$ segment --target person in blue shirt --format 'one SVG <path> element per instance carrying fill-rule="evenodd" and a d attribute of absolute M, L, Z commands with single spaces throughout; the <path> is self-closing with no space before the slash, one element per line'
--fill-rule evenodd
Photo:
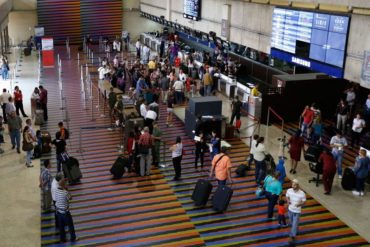
<path fill-rule="evenodd" d="M 278 165 L 276 167 L 276 172 L 279 172 L 280 174 L 279 178 L 278 179 L 279 181 L 283 186 L 286 175 L 285 167 L 284 163 L 284 159 L 283 157 L 279 157 Z"/>
<path fill-rule="evenodd" d="M 283 190 L 282 185 L 279 180 L 279 178 L 281 174 L 277 171 L 271 178 L 267 179 L 265 179 L 265 185 L 264 183 L 266 197 L 268 201 L 267 217 L 268 219 L 272 219 L 273 218 L 274 208 L 277 202 L 282 191 Z"/>
<path fill-rule="evenodd" d="M 369 172 L 369 167 L 370 161 L 369 157 L 366 156 L 367 152 L 365 149 L 360 149 L 359 154 L 359 155 L 356 159 L 355 165 L 353 168 L 356 178 L 356 190 L 352 191 L 354 195 L 363 196 L 364 196 L 364 194 L 365 182 Z"/>
<path fill-rule="evenodd" d="M 213 160 L 214 156 L 218 154 L 220 151 L 221 141 L 219 137 L 218 138 L 215 130 L 213 130 L 212 133 L 211 143 L 212 145 L 212 151 L 210 155 L 211 156 L 211 160 Z"/>
<path fill-rule="evenodd" d="M 140 77 L 138 81 L 137 80 L 136 89 L 136 96 L 137 100 L 140 96 L 142 96 L 144 92 L 148 87 L 144 79 L 143 75 L 140 75 Z"/>

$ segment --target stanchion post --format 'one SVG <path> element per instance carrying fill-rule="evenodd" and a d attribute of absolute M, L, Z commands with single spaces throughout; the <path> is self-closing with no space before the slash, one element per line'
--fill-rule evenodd
<path fill-rule="evenodd" d="M 80 55 L 78 51 L 77 56 L 78 66 L 80 63 Z"/>

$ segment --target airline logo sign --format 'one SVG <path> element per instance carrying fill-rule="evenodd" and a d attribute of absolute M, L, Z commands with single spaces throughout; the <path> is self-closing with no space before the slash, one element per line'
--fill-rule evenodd
<path fill-rule="evenodd" d="M 303 59 L 292 56 L 292 58 L 291 62 L 296 63 L 296 64 L 304 66 L 310 68 L 311 66 L 311 62 Z"/>

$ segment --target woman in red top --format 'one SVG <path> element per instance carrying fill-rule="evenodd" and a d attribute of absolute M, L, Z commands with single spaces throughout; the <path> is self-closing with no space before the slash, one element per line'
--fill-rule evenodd
<path fill-rule="evenodd" d="M 325 195 L 330 195 L 333 181 L 337 169 L 336 166 L 336 162 L 331 152 L 326 149 L 325 148 L 323 152 L 320 156 L 318 161 L 322 163 L 323 165 L 323 175 L 322 180 L 324 185 Z"/>
<path fill-rule="evenodd" d="M 16 109 L 16 113 L 19 117 L 19 111 L 20 109 L 23 116 L 24 117 L 29 117 L 25 114 L 23 106 L 23 96 L 21 91 L 18 86 L 15 87 L 14 96 L 14 100 Z"/>
<path fill-rule="evenodd" d="M 304 140 L 302 136 L 301 138 L 301 131 L 299 130 L 297 130 L 295 136 L 292 136 L 289 140 L 288 144 L 290 145 L 290 151 L 289 149 L 291 160 L 291 168 L 290 173 L 296 174 L 296 170 L 298 162 L 299 162 L 301 157 L 301 153 L 303 149 L 304 145 Z"/>

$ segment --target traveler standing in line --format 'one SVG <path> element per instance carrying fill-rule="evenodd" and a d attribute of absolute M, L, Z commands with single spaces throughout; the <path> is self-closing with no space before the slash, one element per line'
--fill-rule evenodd
<path fill-rule="evenodd" d="M 30 132 L 29 127 L 30 126 L 26 125 L 23 130 L 23 137 L 22 150 L 26 152 L 26 167 L 33 167 L 32 163 L 33 149 L 33 143 L 35 140 L 32 136 Z"/>
<path fill-rule="evenodd" d="M 358 114 L 357 113 L 356 118 L 353 119 L 352 130 L 351 146 L 353 149 L 355 144 L 358 145 L 360 144 L 361 135 L 363 130 L 365 127 L 365 121 L 362 119 L 360 114 Z"/>
<path fill-rule="evenodd" d="M 204 93 L 205 96 L 209 96 L 211 95 L 212 85 L 213 87 L 213 82 L 212 77 L 209 71 L 209 68 L 206 68 L 206 71 L 203 77 Z"/>
<path fill-rule="evenodd" d="M 55 139 L 51 142 L 56 148 L 56 152 L 57 168 L 57 172 L 61 172 L 62 170 L 62 163 L 63 159 L 62 154 L 65 153 L 66 149 L 66 143 L 64 139 L 61 139 L 61 134 L 58 130 L 58 132 L 56 132 L 56 139 Z"/>
<path fill-rule="evenodd" d="M 214 174 L 218 183 L 218 185 L 226 185 L 226 181 L 229 180 L 230 183 L 233 183 L 231 176 L 231 167 L 232 167 L 230 158 L 228 157 L 229 152 L 228 148 L 224 146 L 221 147 L 221 152 L 215 156 L 212 160 L 212 165 L 209 177 L 213 177 L 213 173 Z"/>
<path fill-rule="evenodd" d="M 346 103 L 342 98 L 337 106 L 336 112 L 337 118 L 337 126 L 336 124 L 337 129 L 342 131 L 342 133 L 344 133 L 346 128 L 346 122 L 348 117 L 349 111 L 349 109 Z"/>
<path fill-rule="evenodd" d="M 173 110 L 174 98 L 173 93 L 171 90 L 168 95 L 167 104 L 167 117 L 166 126 L 168 127 L 172 127 L 173 125 L 172 126 L 173 114 Z"/>
<path fill-rule="evenodd" d="M 255 170 L 255 176 L 256 182 L 259 186 L 261 182 L 265 177 L 266 173 L 266 169 L 265 156 L 266 158 L 265 152 L 264 137 L 259 137 L 256 143 L 255 149 L 254 152 Z"/>
<path fill-rule="evenodd" d="M 23 117 L 29 117 L 25 114 L 23 106 L 23 98 L 22 91 L 18 89 L 20 88 L 17 86 L 15 86 L 14 97 L 14 101 L 16 109 L 16 113 L 19 117 L 19 109 L 21 112 Z"/>
<path fill-rule="evenodd" d="M 108 102 L 110 110 L 109 114 L 110 114 L 111 118 L 113 116 L 114 110 L 115 105 L 117 101 L 117 96 L 115 92 L 114 91 L 113 87 L 110 87 L 110 91 L 108 97 Z"/>
<path fill-rule="evenodd" d="M 221 142 L 220 138 L 217 135 L 216 131 L 214 130 L 212 130 L 211 135 L 212 133 L 212 137 L 210 141 L 211 145 L 211 149 L 210 156 L 211 160 L 220 152 Z"/>
<path fill-rule="evenodd" d="M 7 92 L 7 90 L 8 89 L 4 88 L 2 94 L 0 96 L 0 102 L 2 109 L 4 122 L 6 125 L 7 121 L 7 117 L 8 117 L 6 113 L 6 109 L 7 105 L 9 102 L 9 98 L 11 98 L 11 94 Z"/>
<path fill-rule="evenodd" d="M 181 165 L 183 149 L 183 145 L 181 141 L 181 137 L 179 136 L 177 136 L 176 140 L 176 144 L 175 144 L 169 148 L 172 153 L 172 160 L 175 172 L 175 176 L 172 180 L 176 181 L 181 179 Z"/>
<path fill-rule="evenodd" d="M 39 87 L 35 87 L 35 88 L 31 96 L 31 115 L 32 119 L 35 115 L 35 113 L 37 108 L 37 104 L 39 104 L 39 100 L 40 96 L 39 97 L 40 92 L 38 88 Z"/>
<path fill-rule="evenodd" d="M 251 142 L 250 151 L 248 163 L 249 168 L 250 168 L 254 160 L 254 152 L 258 138 L 259 138 L 259 135 L 255 134 L 253 137 L 253 140 Z"/>
<path fill-rule="evenodd" d="M 158 122 L 154 121 L 153 124 L 153 132 L 152 134 L 154 142 L 153 148 L 152 153 L 153 151 L 153 162 L 152 162 L 155 167 L 157 167 L 159 166 L 160 158 L 160 145 L 162 133 L 158 125 Z"/>
<path fill-rule="evenodd" d="M 290 137 L 288 143 L 290 147 L 289 151 L 291 159 L 291 168 L 289 172 L 289 173 L 296 174 L 296 170 L 298 162 L 300 161 L 302 150 L 304 150 L 304 139 L 301 135 L 301 131 L 299 130 L 297 130 L 294 136 Z"/>
<path fill-rule="evenodd" d="M 353 190 L 352 193 L 359 196 L 364 196 L 364 194 L 365 182 L 369 172 L 370 163 L 370 159 L 366 156 L 367 152 L 364 148 L 359 151 L 359 155 L 356 158 L 355 166 L 353 168 L 356 178 L 356 190 Z"/>
<path fill-rule="evenodd" d="M 68 191 L 67 192 L 66 181 L 65 179 L 61 179 L 59 182 L 59 186 L 55 193 L 55 203 L 58 222 L 60 235 L 60 242 L 65 244 L 66 240 L 65 226 L 68 225 L 68 229 L 71 237 L 71 242 L 77 241 L 78 239 L 76 236 L 74 226 L 73 219 L 71 214 L 69 210 L 69 203 L 72 198 Z"/>
<path fill-rule="evenodd" d="M 299 183 L 297 179 L 293 179 L 292 182 L 292 188 L 288 189 L 286 193 L 286 197 L 288 205 L 288 215 L 290 220 L 291 226 L 290 236 L 293 242 L 294 242 L 298 233 L 298 226 L 301 213 L 302 206 L 303 206 L 306 200 L 306 196 L 304 192 L 300 189 Z"/>
<path fill-rule="evenodd" d="M 241 110 L 242 102 L 240 101 L 238 96 L 236 96 L 234 101 L 232 103 L 232 113 L 230 121 L 230 125 L 232 125 L 234 121 L 235 116 L 236 118 L 236 120 L 240 120 L 241 112 Z"/>
<path fill-rule="evenodd" d="M 266 193 L 266 197 L 268 201 L 267 218 L 271 219 L 273 218 L 274 208 L 277 202 L 282 191 L 283 190 L 282 185 L 279 180 L 280 174 L 281 173 L 277 172 L 274 175 L 270 176 L 270 178 L 264 185 Z"/>
<path fill-rule="evenodd" d="M 139 58 L 140 58 L 141 54 L 141 44 L 140 39 L 138 39 L 135 44 L 136 52 L 136 57 Z"/>
<path fill-rule="evenodd" d="M 6 59 L 2 58 L 1 62 L 2 61 L 0 68 L 1 68 L 2 76 L 2 78 L 4 81 L 8 79 L 8 74 L 10 69 L 9 66 L 8 61 L 7 63 Z"/>
<path fill-rule="evenodd" d="M 44 167 L 41 172 L 39 180 L 40 182 L 39 187 L 41 188 L 42 192 L 43 206 L 43 210 L 47 211 L 51 209 L 51 203 L 52 199 L 51 190 L 52 179 L 53 179 L 50 171 L 51 165 L 50 161 L 49 159 L 45 159 L 43 163 Z"/>
<path fill-rule="evenodd" d="M 12 111 L 9 118 L 8 119 L 8 129 L 12 145 L 12 149 L 15 149 L 16 146 L 17 150 L 17 153 L 20 153 L 20 135 L 22 128 L 22 121 L 20 117 L 16 115 L 16 111 Z"/>
<path fill-rule="evenodd" d="M 44 121 L 47 121 L 48 119 L 47 103 L 48 101 L 48 93 L 46 89 L 41 85 L 39 86 L 40 92 L 40 101 L 44 116 Z"/>
<path fill-rule="evenodd" d="M 55 204 L 56 202 L 56 190 L 57 190 L 59 186 L 59 181 L 64 178 L 63 177 L 62 173 L 57 173 L 53 179 L 52 181 L 51 188 L 51 193 L 54 207 L 56 208 Z M 55 220 L 55 224 L 56 228 L 59 228 L 57 216 L 57 210 L 54 211 Z"/>
<path fill-rule="evenodd" d="M 196 141 L 195 148 L 195 168 L 198 172 L 198 161 L 199 157 L 200 159 L 201 170 L 203 170 L 204 160 L 204 154 L 207 149 L 207 145 L 204 139 L 203 133 L 201 130 L 198 134 L 199 140 Z"/>
<path fill-rule="evenodd" d="M 324 185 L 325 195 L 330 195 L 332 187 L 333 180 L 336 172 L 336 162 L 331 152 L 325 148 L 323 152 L 320 155 L 318 161 L 320 163 L 322 163 L 323 169 L 323 173 L 322 180 Z"/>
<path fill-rule="evenodd" d="M 141 176 L 145 176 L 145 175 L 149 176 L 150 174 L 152 159 L 152 152 L 153 139 L 149 132 L 149 129 L 146 125 L 143 130 L 144 133 L 140 136 L 138 143 L 139 147 L 140 161 L 140 174 Z"/>
<path fill-rule="evenodd" d="M 348 145 L 346 140 L 345 137 L 342 136 L 342 132 L 339 130 L 338 130 L 335 136 L 332 137 L 330 141 L 330 145 L 332 148 L 332 153 L 337 163 L 338 177 L 340 180 L 342 177 L 342 164 L 344 152 L 344 147 Z"/>
<path fill-rule="evenodd" d="M 14 104 L 14 99 L 11 97 L 8 98 L 8 103 L 6 105 L 6 111 L 5 109 L 7 117 L 9 117 L 13 111 L 16 112 L 16 108 Z"/>

